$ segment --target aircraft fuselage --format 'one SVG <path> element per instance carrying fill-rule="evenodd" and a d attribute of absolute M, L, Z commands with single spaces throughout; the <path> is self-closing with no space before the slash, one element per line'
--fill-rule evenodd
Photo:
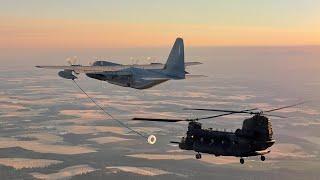
<path fill-rule="evenodd" d="M 162 69 L 141 69 L 132 67 L 118 72 L 111 72 L 97 73 L 87 73 L 86 75 L 91 78 L 103 81 L 120 86 L 133 88 L 138 89 L 146 89 L 162 83 L 167 81 L 169 79 L 164 79 L 168 76 L 162 73 Z M 163 79 L 153 79 L 151 80 L 152 77 L 160 77 L 163 76 Z M 144 78 L 147 77 L 149 78 Z"/>

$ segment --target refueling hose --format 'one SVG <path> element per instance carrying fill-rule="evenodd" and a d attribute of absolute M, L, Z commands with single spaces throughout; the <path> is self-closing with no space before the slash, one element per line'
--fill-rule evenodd
<path fill-rule="evenodd" d="M 133 129 L 121 121 L 113 117 L 110 113 L 105 110 L 92 98 L 86 93 L 74 79 L 72 79 L 72 80 L 77 87 L 94 103 L 97 107 L 113 120 L 117 122 L 120 126 L 124 127 L 138 135 L 143 138 L 146 139 L 149 144 L 155 144 L 156 140 L 156 136 L 153 135 L 147 136 Z"/>

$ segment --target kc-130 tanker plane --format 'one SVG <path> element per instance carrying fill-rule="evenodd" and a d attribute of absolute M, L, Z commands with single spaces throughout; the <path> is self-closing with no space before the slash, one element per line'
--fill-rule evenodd
<path fill-rule="evenodd" d="M 76 80 L 79 73 L 85 73 L 88 77 L 99 80 L 104 81 L 120 86 L 133 88 L 138 89 L 146 89 L 167 81 L 170 80 L 177 80 L 186 79 L 186 77 L 197 77 L 197 75 L 192 76 L 187 72 L 185 71 L 185 67 L 188 66 L 202 64 L 198 62 L 189 62 L 185 63 L 184 54 L 184 44 L 182 38 L 177 38 L 175 42 L 167 60 L 166 64 L 156 63 L 147 64 L 141 65 L 124 65 L 106 61 L 95 61 L 91 66 L 87 66 L 77 65 L 72 64 L 69 66 L 35 66 L 39 68 L 54 69 L 64 69 L 58 73 L 61 78 Z"/>

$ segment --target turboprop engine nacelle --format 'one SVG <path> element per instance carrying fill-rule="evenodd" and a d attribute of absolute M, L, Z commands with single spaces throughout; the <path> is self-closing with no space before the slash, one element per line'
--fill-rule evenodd
<path fill-rule="evenodd" d="M 74 75 L 73 76 L 73 71 L 71 70 L 64 70 L 62 71 L 61 71 L 57 74 L 61 77 L 67 79 L 72 79 L 73 80 L 78 78 Z"/>

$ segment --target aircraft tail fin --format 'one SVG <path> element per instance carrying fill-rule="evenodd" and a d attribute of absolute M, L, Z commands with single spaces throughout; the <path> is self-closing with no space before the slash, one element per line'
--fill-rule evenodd
<path fill-rule="evenodd" d="M 177 38 L 170 53 L 164 68 L 164 72 L 168 75 L 178 79 L 185 79 L 185 73 L 184 46 L 183 39 L 181 38 Z"/>

